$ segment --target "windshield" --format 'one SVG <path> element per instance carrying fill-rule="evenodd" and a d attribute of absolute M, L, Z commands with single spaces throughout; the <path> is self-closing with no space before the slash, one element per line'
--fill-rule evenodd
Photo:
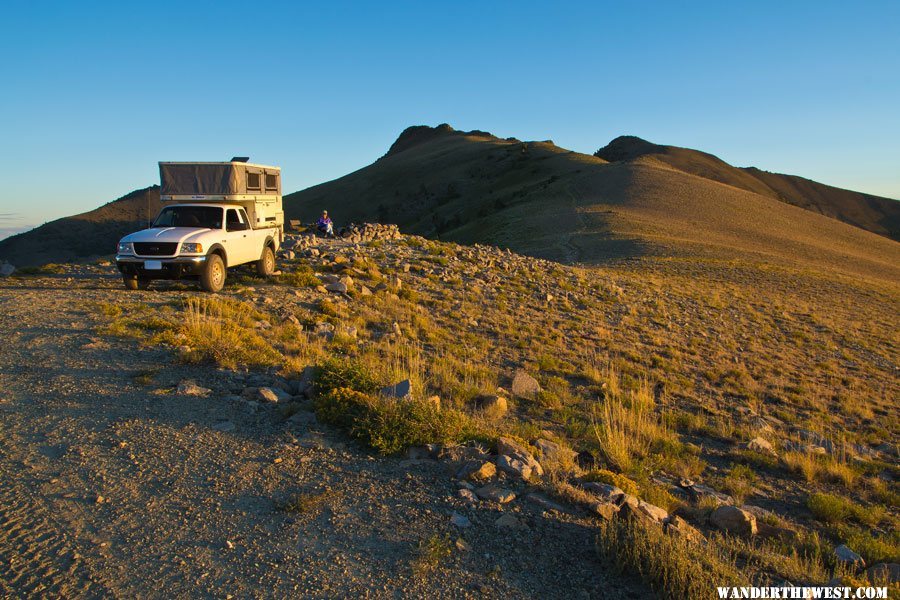
<path fill-rule="evenodd" d="M 185 227 L 198 228 L 221 229 L 223 209 L 219 207 L 195 206 L 175 206 L 164 208 L 150 228 L 175 227 Z"/>

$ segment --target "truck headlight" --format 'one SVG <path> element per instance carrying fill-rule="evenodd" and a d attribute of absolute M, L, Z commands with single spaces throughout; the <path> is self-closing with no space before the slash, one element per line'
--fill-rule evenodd
<path fill-rule="evenodd" d="M 199 254 L 203 252 L 202 244 L 198 243 L 183 243 L 181 247 L 181 252 L 191 254 Z"/>
<path fill-rule="evenodd" d="M 130 254 L 134 254 L 133 243 L 124 243 L 120 242 L 118 245 L 118 254 L 128 255 Z"/>

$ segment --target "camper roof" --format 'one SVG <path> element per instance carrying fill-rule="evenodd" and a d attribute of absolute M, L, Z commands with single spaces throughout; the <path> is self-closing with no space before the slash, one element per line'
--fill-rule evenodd
<path fill-rule="evenodd" d="M 160 161 L 159 165 L 241 165 L 263 169 L 280 171 L 280 167 L 246 162 L 238 161 Z"/>

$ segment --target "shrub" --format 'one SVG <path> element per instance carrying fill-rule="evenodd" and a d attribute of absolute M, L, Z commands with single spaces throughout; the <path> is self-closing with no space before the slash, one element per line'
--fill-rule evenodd
<path fill-rule="evenodd" d="M 188 299 L 185 305 L 185 317 L 180 332 L 183 336 L 183 343 L 191 349 L 183 358 L 189 362 L 200 362 L 209 360 L 227 368 L 235 368 L 239 366 L 272 366 L 280 363 L 282 356 L 257 331 L 254 326 L 257 320 L 261 320 L 263 316 L 248 304 L 227 299 L 194 297 Z"/>
<path fill-rule="evenodd" d="M 836 523 L 844 521 L 850 517 L 853 513 L 853 503 L 848 500 L 834 495 L 823 493 L 815 493 L 810 495 L 807 501 L 807 505 L 816 519 L 830 523 Z"/>
<path fill-rule="evenodd" d="M 317 396 L 314 405 L 317 416 L 321 421 L 347 429 L 351 436 L 382 454 L 395 454 L 411 446 L 433 443 L 457 442 L 474 433 L 472 424 L 464 414 L 454 410 L 438 411 L 434 405 L 424 400 L 416 399 L 400 400 L 380 397 L 341 386 Z"/>
<path fill-rule="evenodd" d="M 346 388 L 366 394 L 373 394 L 382 387 L 380 382 L 373 372 L 364 364 L 347 358 L 330 358 L 319 367 L 316 377 L 316 389 L 321 393 L 340 388 Z"/>
<path fill-rule="evenodd" d="M 732 559 L 713 544 L 703 546 L 683 537 L 665 535 L 660 527 L 645 527 L 635 521 L 624 519 L 616 519 L 601 524 L 596 543 L 598 556 L 620 571 L 637 574 L 653 588 L 662 598 L 709 598 L 718 586 L 731 586 L 746 585 Z"/>
<path fill-rule="evenodd" d="M 626 493 L 634 495 L 638 494 L 638 484 L 626 476 L 604 469 L 597 469 L 589 472 L 582 477 L 583 480 L 589 482 L 599 482 L 604 483 L 618 487 Z"/>
<path fill-rule="evenodd" d="M 738 464 L 731 469 L 725 478 L 723 484 L 724 488 L 735 500 L 739 504 L 743 504 L 744 500 L 752 493 L 753 486 L 757 479 L 756 473 L 749 467 L 742 464 Z"/>

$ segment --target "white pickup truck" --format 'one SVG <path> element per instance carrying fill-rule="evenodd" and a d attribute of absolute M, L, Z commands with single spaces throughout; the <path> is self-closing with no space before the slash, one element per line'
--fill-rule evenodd
<path fill-rule="evenodd" d="M 178 202 L 164 207 L 149 228 L 125 236 L 118 244 L 116 261 L 127 289 L 145 289 L 153 279 L 198 278 L 202 288 L 210 293 L 223 289 L 228 268 L 255 262 L 257 274 L 270 276 L 275 271 L 275 255 L 283 239 L 283 216 L 279 168 L 252 164 L 235 159 L 226 163 L 160 163 L 162 202 Z"/>

